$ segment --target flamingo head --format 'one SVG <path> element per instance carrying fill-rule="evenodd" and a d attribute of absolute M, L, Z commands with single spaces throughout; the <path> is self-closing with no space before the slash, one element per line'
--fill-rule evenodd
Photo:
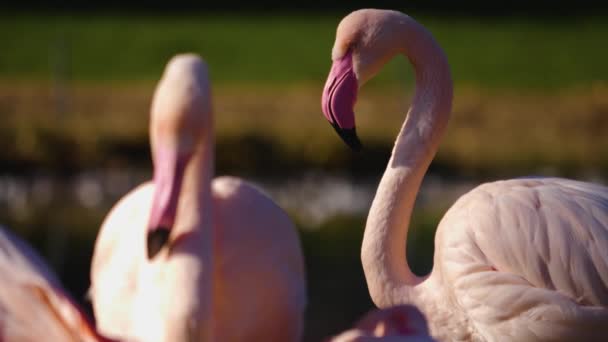
<path fill-rule="evenodd" d="M 156 89 L 151 106 L 150 135 L 154 168 L 154 182 L 155 188 L 148 225 L 147 236 L 147 254 L 149 259 L 153 258 L 169 240 L 170 233 L 175 223 L 180 192 L 185 170 L 195 150 L 200 147 L 201 137 L 211 130 L 205 129 L 211 125 L 211 105 L 207 66 L 196 54 L 182 54 L 174 57 L 170 60 Z"/>
<path fill-rule="evenodd" d="M 355 150 L 359 150 L 362 146 L 356 133 L 354 108 L 357 98 L 358 88 L 374 76 L 388 60 L 398 53 L 401 45 L 396 43 L 395 28 L 403 21 L 405 16 L 398 12 L 386 10 L 364 9 L 353 12 L 344 18 L 338 26 L 334 45 L 332 51 L 332 59 L 333 63 L 323 91 L 322 100 L 322 108 L 324 115 L 347 145 Z"/>
<path fill-rule="evenodd" d="M 425 319 L 423 315 L 416 307 L 409 305 L 401 305 L 382 309 L 374 310 L 365 315 L 353 328 L 339 335 L 327 340 L 327 342 L 347 342 L 367 340 L 398 341 L 419 341 L 432 342 L 436 341 L 429 334 L 429 330 Z"/>
<path fill-rule="evenodd" d="M 358 322 L 357 327 L 362 330 L 372 334 L 377 337 L 390 336 L 429 336 L 428 326 L 424 315 L 416 307 L 409 305 L 400 305 L 378 310 L 372 311 L 365 316 Z"/>

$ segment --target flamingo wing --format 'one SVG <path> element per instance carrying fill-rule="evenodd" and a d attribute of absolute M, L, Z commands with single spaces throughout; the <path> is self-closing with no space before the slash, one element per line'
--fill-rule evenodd
<path fill-rule="evenodd" d="M 96 334 L 88 319 L 79 309 L 62 288 L 56 276 L 37 253 L 26 243 L 4 229 L 0 227 L 0 272 L 2 279 L 0 286 L 0 341 L 18 341 L 23 342 L 46 341 L 99 341 L 104 339 Z"/>
<path fill-rule="evenodd" d="M 532 178 L 495 182 L 482 185 L 461 198 L 448 212 L 440 224 L 436 239 L 436 261 L 446 286 L 451 286 L 448 297 L 470 321 L 479 334 L 490 340 L 570 340 L 575 337 L 584 337 L 588 340 L 600 340 L 608 335 L 608 188 L 587 183 L 555 178 Z"/>

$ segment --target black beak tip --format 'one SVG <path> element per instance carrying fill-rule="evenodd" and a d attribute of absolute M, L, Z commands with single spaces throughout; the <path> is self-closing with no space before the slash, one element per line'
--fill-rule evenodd
<path fill-rule="evenodd" d="M 168 241 L 170 232 L 169 229 L 163 228 L 158 228 L 148 233 L 147 238 L 147 255 L 150 260 L 154 258 Z"/>
<path fill-rule="evenodd" d="M 355 126 L 351 129 L 344 129 L 335 124 L 332 124 L 335 130 L 344 142 L 353 150 L 359 152 L 363 147 L 357 135 Z"/>

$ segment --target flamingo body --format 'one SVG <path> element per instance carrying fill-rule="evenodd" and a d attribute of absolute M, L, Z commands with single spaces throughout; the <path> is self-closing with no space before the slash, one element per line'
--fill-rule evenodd
<path fill-rule="evenodd" d="M 213 293 L 215 334 L 218 341 L 238 341 L 249 340 L 289 341 L 296 340 L 302 333 L 302 315 L 305 304 L 304 272 L 298 238 L 294 229 L 283 229 L 292 225 L 287 215 L 272 202 L 266 195 L 250 184 L 237 178 L 223 176 L 213 180 L 215 247 L 216 257 L 214 261 L 216 281 Z M 144 290 L 151 284 L 164 284 L 164 282 L 141 279 L 137 270 L 145 267 L 145 228 L 154 190 L 153 183 L 145 183 L 127 194 L 110 212 L 101 228 L 97 243 L 92 271 L 93 279 L 91 291 L 99 329 L 112 336 L 119 336 L 138 327 L 132 327 L 134 317 L 147 317 L 140 320 L 143 332 L 152 331 L 153 325 L 149 325 L 151 307 L 135 305 L 138 301 L 145 303 L 149 295 Z M 169 297 L 178 297 L 179 289 L 165 287 L 149 291 L 156 293 L 170 293 Z M 154 314 L 153 320 L 162 321 L 164 314 Z M 277 325 L 277 317 L 290 324 Z M 248 217 L 244 224 L 241 217 Z M 123 222 L 129 222 L 127 230 Z"/>

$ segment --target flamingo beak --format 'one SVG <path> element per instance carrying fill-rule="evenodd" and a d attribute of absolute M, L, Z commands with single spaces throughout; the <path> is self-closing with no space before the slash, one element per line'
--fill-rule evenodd
<path fill-rule="evenodd" d="M 330 123 L 345 143 L 351 148 L 356 151 L 360 150 L 362 146 L 356 133 L 355 124 L 354 106 L 357 98 L 358 88 L 358 84 L 356 76 L 353 69 L 352 53 L 350 50 L 341 58 L 333 62 L 330 72 L 323 91 L 322 100 L 322 108 L 324 116 Z"/>
<path fill-rule="evenodd" d="M 169 241 L 170 233 L 173 227 L 176 216 L 178 203 L 185 167 L 189 160 L 189 156 L 179 155 L 176 149 L 162 148 L 155 153 L 155 158 L 154 183 L 155 187 L 147 234 L 147 253 L 148 259 L 153 259 Z"/>

